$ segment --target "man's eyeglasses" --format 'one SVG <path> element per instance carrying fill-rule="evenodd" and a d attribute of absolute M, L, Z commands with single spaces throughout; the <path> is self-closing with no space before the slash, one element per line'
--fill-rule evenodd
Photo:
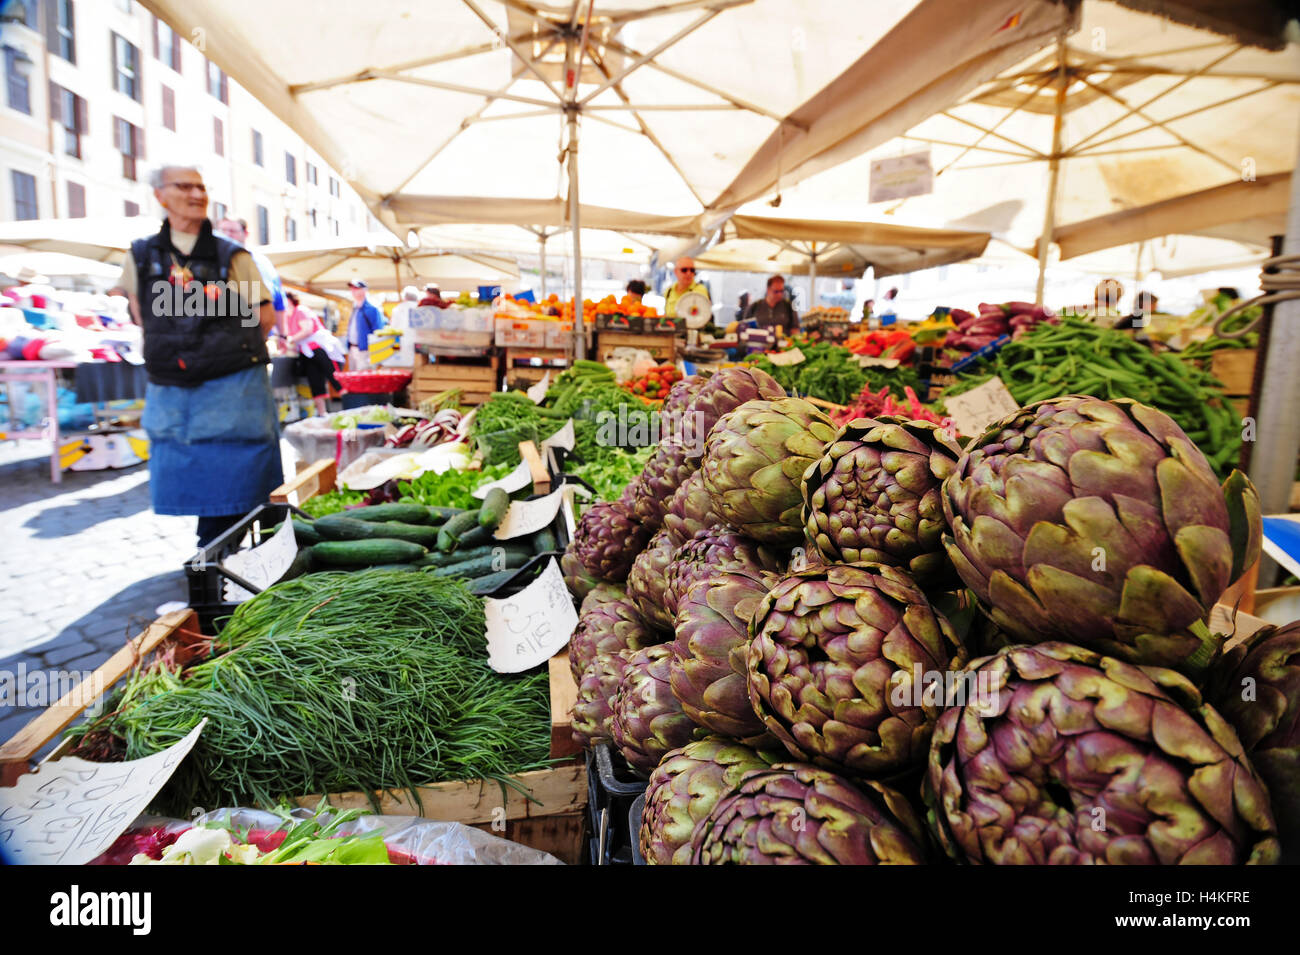
<path fill-rule="evenodd" d="M 163 183 L 164 187 L 169 186 L 176 188 L 184 192 L 202 194 L 207 194 L 206 186 L 202 183 L 192 183 L 172 182 L 170 183 Z"/>
<path fill-rule="evenodd" d="M 696 269 L 693 267 L 682 267 L 678 268 L 678 272 L 685 274 L 688 273 L 695 273 Z"/>

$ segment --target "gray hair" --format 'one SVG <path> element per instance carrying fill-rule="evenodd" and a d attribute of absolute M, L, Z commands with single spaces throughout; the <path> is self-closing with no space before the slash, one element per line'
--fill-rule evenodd
<path fill-rule="evenodd" d="M 403 301 L 418 302 L 421 296 L 418 289 L 413 286 L 407 286 L 402 289 L 401 296 Z"/>
<path fill-rule="evenodd" d="M 202 168 L 196 164 L 184 163 L 165 163 L 156 167 L 150 172 L 148 182 L 153 189 L 160 189 L 164 183 L 165 173 L 169 170 L 177 170 L 194 171 L 202 175 Z"/>

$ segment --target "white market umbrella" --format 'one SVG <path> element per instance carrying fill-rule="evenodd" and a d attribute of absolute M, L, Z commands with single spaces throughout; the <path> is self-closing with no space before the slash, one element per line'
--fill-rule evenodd
<path fill-rule="evenodd" d="M 162 219 L 156 216 L 138 216 L 134 217 L 44 219 L 0 223 L 0 247 L 13 246 L 36 252 L 55 252 L 105 263 L 120 264 L 123 256 L 133 240 L 158 232 Z"/>
<path fill-rule="evenodd" d="M 514 259 L 498 255 L 468 252 L 458 254 L 421 248 L 410 249 L 386 234 L 329 240 L 315 240 L 269 245 L 259 249 L 275 267 L 285 282 L 311 289 L 341 289 L 354 279 L 364 280 L 370 288 L 399 290 L 408 284 L 421 287 L 430 281 L 449 288 L 466 289 L 482 285 L 499 285 L 516 281 L 520 275 Z"/>
<path fill-rule="evenodd" d="M 8 277 L 22 283 L 39 283 L 54 278 L 70 278 L 96 280 L 96 284 L 115 279 L 121 271 L 119 265 L 59 252 L 40 252 L 24 251 L 5 254 L 4 248 L 0 246 L 0 276 Z"/>

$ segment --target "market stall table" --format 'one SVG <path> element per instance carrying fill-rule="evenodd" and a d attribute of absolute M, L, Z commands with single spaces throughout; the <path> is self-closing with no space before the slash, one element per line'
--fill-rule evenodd
<path fill-rule="evenodd" d="M 8 397 L 10 431 L 0 433 L 0 437 L 11 439 L 34 438 L 51 440 L 51 478 L 53 483 L 60 484 L 62 470 L 60 462 L 61 438 L 58 419 L 58 372 L 78 368 L 77 362 L 67 361 L 2 361 L 0 365 L 0 384 L 5 385 Z M 15 411 L 10 389 L 13 384 L 44 384 L 49 415 L 45 426 L 39 429 L 22 429 L 16 427 Z"/>

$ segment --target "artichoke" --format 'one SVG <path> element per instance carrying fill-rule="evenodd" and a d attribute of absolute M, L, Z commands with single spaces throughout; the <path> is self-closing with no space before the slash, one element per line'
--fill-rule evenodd
<path fill-rule="evenodd" d="M 571 733 L 573 740 L 581 746 L 588 747 L 600 742 L 611 740 L 612 703 L 626 668 L 627 658 L 631 651 L 600 654 L 590 662 L 579 680 L 578 695 L 573 708 Z"/>
<path fill-rule="evenodd" d="M 572 545 L 575 554 L 588 573 L 602 580 L 619 583 L 625 580 L 634 560 L 644 547 L 652 532 L 633 517 L 628 507 L 621 502 L 597 503 L 588 508 L 577 524 Z"/>
<path fill-rule="evenodd" d="M 1255 774 L 1232 727 L 1203 699 L 1190 681 L 1171 669 L 1137 666 L 1067 643 L 1012 647 L 971 663 L 949 689 L 946 709 L 937 724 L 931 745 L 926 790 L 937 835 L 951 854 L 974 864 L 1229 864 L 1277 862 L 1279 847 L 1265 787 Z"/>
<path fill-rule="evenodd" d="M 747 772 L 768 768 L 775 760 L 771 754 L 759 752 L 732 740 L 710 738 L 693 742 L 666 755 L 651 775 L 646 791 L 639 835 L 641 853 L 647 864 L 689 864 L 691 857 L 691 837 L 697 823 L 707 815 L 722 797 L 737 787 Z"/>
<path fill-rule="evenodd" d="M 695 582 L 678 602 L 673 660 L 670 666 L 671 688 L 689 718 L 711 732 L 756 744 L 768 737 L 764 723 L 755 713 L 749 699 L 746 666 L 749 621 L 770 587 L 759 574 L 744 571 L 718 574 Z"/>
<path fill-rule="evenodd" d="M 738 534 L 722 528 L 714 528 L 698 532 L 690 541 L 677 549 L 665 572 L 664 599 L 667 610 L 675 619 L 680 599 L 695 581 L 712 577 L 720 573 L 732 571 L 755 573 L 762 571 L 779 572 L 785 564 L 774 551 Z"/>
<path fill-rule="evenodd" d="M 1030 405 L 992 427 L 970 445 L 943 488 L 943 506 L 953 536 L 944 540 L 956 569 L 1002 629 L 1027 642 L 1061 639 L 1133 662 L 1185 668 L 1193 672 L 1208 664 L 1218 645 L 1202 621 L 1230 583 L 1258 559 L 1262 534 L 1259 499 L 1246 477 L 1235 471 L 1220 488 L 1206 459 L 1168 415 L 1139 403 L 1070 396 Z"/>
<path fill-rule="evenodd" d="M 704 485 L 709 494 L 714 512 L 729 526 L 750 537 L 763 542 L 791 545 L 801 543 L 804 534 L 801 516 L 801 481 L 805 471 L 819 460 L 836 432 L 828 417 L 811 404 L 801 398 L 784 398 L 775 401 L 753 400 L 723 416 L 709 434 L 701 469 Z"/>
<path fill-rule="evenodd" d="M 925 864 L 924 831 L 903 795 L 875 781 L 854 784 L 826 770 L 803 764 L 786 764 L 748 773 L 737 790 L 722 798 L 697 826 L 692 837 L 692 864 L 803 864 L 818 865 Z"/>
<path fill-rule="evenodd" d="M 943 616 L 935 612 L 907 573 L 893 566 L 870 564 L 822 566 L 786 575 L 760 603 L 751 621 L 747 663 L 749 700 L 768 728 L 796 758 L 860 776 L 886 776 L 923 762 L 943 698 L 932 686 L 947 671 L 958 648 L 951 627 Z"/>
<path fill-rule="evenodd" d="M 659 530 L 634 562 L 626 582 L 627 592 L 645 622 L 656 630 L 665 632 L 664 640 L 669 638 L 673 630 L 673 616 L 667 612 L 664 603 L 665 571 L 678 547 L 667 530 Z"/>
<path fill-rule="evenodd" d="M 582 601 L 601 581 L 586 571 L 577 555 L 575 543 L 571 541 L 561 557 L 560 565 L 567 588 L 577 601 Z"/>
<path fill-rule="evenodd" d="M 827 562 L 879 562 L 904 567 L 920 582 L 946 583 L 956 579 L 942 545 L 947 526 L 943 511 L 941 488 L 944 480 L 954 472 L 962 450 L 952 437 L 933 423 L 888 417 L 877 420 L 862 418 L 848 422 L 803 479 L 803 515 L 807 537 Z"/>
<path fill-rule="evenodd" d="M 570 666 L 575 682 L 579 682 L 588 665 L 600 654 L 616 653 L 625 649 L 634 650 L 663 641 L 663 635 L 652 630 L 640 614 L 631 596 L 615 585 L 601 584 L 593 590 L 583 602 L 577 626 L 571 638 L 568 651 Z"/>
<path fill-rule="evenodd" d="M 664 439 L 650 458 L 641 474 L 631 486 L 633 515 L 647 527 L 656 530 L 661 526 L 668 506 L 677 490 L 698 468 L 698 460 L 687 461 L 686 446 L 676 439 Z"/>
<path fill-rule="evenodd" d="M 1300 621 L 1279 629 L 1265 628 L 1227 653 L 1216 666 L 1209 691 L 1212 703 L 1233 725 L 1254 766 L 1266 784 L 1283 843 L 1289 852 L 1300 851 Z"/>
<path fill-rule="evenodd" d="M 663 529 L 669 532 L 677 545 L 684 544 L 700 531 L 722 526 L 723 521 L 712 511 L 712 502 L 704 486 L 702 474 L 697 469 L 680 485 L 669 504 L 663 519 Z"/>
<path fill-rule="evenodd" d="M 735 366 L 719 370 L 706 379 L 686 407 L 678 433 L 679 438 L 689 449 L 690 456 L 697 461 L 703 454 L 706 441 L 713 428 L 724 415 L 749 401 L 757 399 L 776 400 L 787 397 L 785 391 L 776 380 L 766 373 L 755 368 Z"/>
<path fill-rule="evenodd" d="M 613 740 L 630 766 L 645 775 L 655 768 L 665 754 L 686 744 L 692 736 L 694 725 L 672 693 L 669 681 L 669 663 L 673 654 L 671 646 L 664 643 L 628 653 L 625 671 L 611 703 L 612 715 L 610 727 Z"/>
<path fill-rule="evenodd" d="M 665 437 L 678 434 L 677 430 L 682 423 L 685 414 L 692 400 L 708 380 L 706 376 L 692 375 L 675 382 L 662 403 L 659 411 L 661 430 L 661 436 Z M 708 433 L 700 435 L 701 442 Z"/>

